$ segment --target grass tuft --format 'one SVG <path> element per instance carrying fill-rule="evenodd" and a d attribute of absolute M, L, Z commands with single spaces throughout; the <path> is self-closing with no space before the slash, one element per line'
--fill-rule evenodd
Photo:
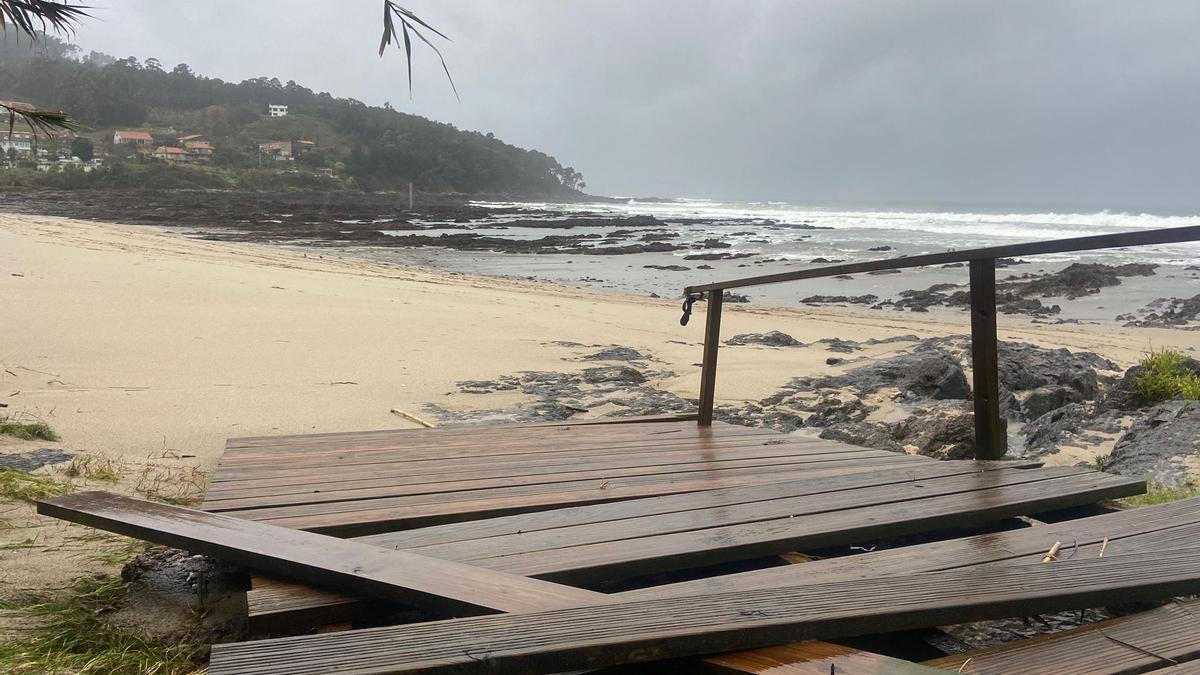
<path fill-rule="evenodd" d="M 63 472 L 70 477 L 81 477 L 92 480 L 111 483 L 117 483 L 120 479 L 120 474 L 111 460 L 89 455 L 77 455 Z"/>
<path fill-rule="evenodd" d="M 32 502 L 61 495 L 69 491 L 69 486 L 43 476 L 16 469 L 6 468 L 0 468 L 0 496 L 23 501 Z"/>
<path fill-rule="evenodd" d="M 1171 488 L 1160 485 L 1150 484 L 1146 493 L 1124 498 L 1120 501 L 1126 505 L 1133 507 L 1151 506 L 1200 496 L 1200 487 Z"/>
<path fill-rule="evenodd" d="M 1106 471 L 1112 465 L 1112 459 L 1110 454 L 1097 455 L 1093 460 L 1093 467 L 1098 471 Z"/>
<path fill-rule="evenodd" d="M 103 617 L 119 606 L 127 590 L 127 584 L 120 580 L 84 578 L 76 581 L 62 598 L 14 609 L 29 621 L 22 638 L 0 644 L 0 660 L 11 674 L 46 673 L 181 675 L 200 671 L 192 658 L 199 652 L 194 644 L 163 645 L 137 632 L 111 625 Z"/>
<path fill-rule="evenodd" d="M 1143 398 L 1152 403 L 1171 399 L 1180 396 L 1187 400 L 1200 400 L 1200 376 L 1183 366 L 1186 356 L 1178 352 L 1166 350 L 1151 351 L 1140 363 L 1143 370 L 1134 383 L 1135 389 Z"/>
<path fill-rule="evenodd" d="M 59 437 L 50 426 L 42 422 L 25 423 L 14 421 L 8 417 L 0 417 L 0 435 L 10 435 L 25 440 L 35 440 L 58 441 Z"/>

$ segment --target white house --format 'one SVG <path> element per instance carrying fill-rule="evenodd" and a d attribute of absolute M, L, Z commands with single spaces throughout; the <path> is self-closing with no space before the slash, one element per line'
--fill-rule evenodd
<path fill-rule="evenodd" d="M 148 148 L 152 146 L 154 142 L 153 138 L 148 132 L 137 131 L 119 130 L 114 133 L 113 142 L 114 145 L 133 145 L 139 147 Z"/>
<path fill-rule="evenodd" d="M 9 149 L 15 150 L 18 154 L 27 156 L 32 154 L 32 147 L 33 139 L 31 133 L 13 132 L 10 137 L 9 133 L 0 132 L 0 154 L 6 155 Z"/>
<path fill-rule="evenodd" d="M 288 115 L 288 106 L 286 105 L 268 104 L 268 110 L 270 117 L 282 117 Z"/>

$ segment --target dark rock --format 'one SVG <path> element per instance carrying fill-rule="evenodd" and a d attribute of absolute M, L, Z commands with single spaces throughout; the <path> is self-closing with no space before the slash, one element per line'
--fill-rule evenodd
<path fill-rule="evenodd" d="M 817 341 L 827 345 L 827 351 L 843 353 L 851 353 L 862 349 L 857 342 L 835 338 L 827 338 Z"/>
<path fill-rule="evenodd" d="M 0 454 L 0 469 L 13 469 L 28 472 L 34 471 L 48 465 L 57 464 L 71 460 L 75 454 L 66 452 L 60 449 L 46 448 L 40 448 L 27 452 L 12 454 Z"/>
<path fill-rule="evenodd" d="M 1030 262 L 1022 259 L 1006 258 L 997 258 L 994 265 L 998 268 L 1005 268 L 1020 265 L 1028 264 Z"/>
<path fill-rule="evenodd" d="M 726 260 L 746 258 L 759 254 L 755 253 L 735 253 L 722 252 L 720 253 L 690 254 L 684 256 L 683 260 L 700 260 L 705 261 Z"/>
<path fill-rule="evenodd" d="M 862 394 L 873 393 L 884 387 L 893 386 L 912 396 L 937 399 L 967 399 L 970 395 L 970 389 L 962 367 L 957 358 L 944 350 L 933 348 L 927 350 L 911 352 L 876 361 L 838 376 L 827 377 L 814 381 L 804 378 L 794 381 L 796 386 L 811 388 L 815 386 L 832 387 L 853 387 Z"/>
<path fill-rule="evenodd" d="M 731 248 L 733 245 L 714 238 L 710 238 L 704 240 L 693 246 L 693 248 L 708 249 L 718 249 Z"/>
<path fill-rule="evenodd" d="M 1060 408 L 1069 403 L 1079 403 L 1085 400 L 1084 395 L 1076 389 L 1065 386 L 1058 385 L 1037 388 L 1030 392 L 1020 404 L 1020 408 L 1024 415 L 1025 419 L 1033 420 L 1038 418 L 1050 411 Z"/>
<path fill-rule="evenodd" d="M 1145 399 L 1136 389 L 1136 381 L 1144 373 L 1144 368 L 1140 365 L 1136 365 L 1127 370 L 1121 379 L 1113 385 L 1096 406 L 1097 413 L 1114 410 L 1119 411 L 1133 411 L 1150 405 L 1154 402 Z M 1183 368 L 1200 376 L 1200 361 L 1190 357 L 1185 357 L 1181 364 Z"/>
<path fill-rule="evenodd" d="M 920 455 L 941 459 L 972 459 L 975 455 L 974 426 L 974 413 L 955 408 L 934 408 L 920 414 L 916 414 L 897 423 L 892 434 L 900 444 L 916 446 Z"/>
<path fill-rule="evenodd" d="M 1066 405 L 1050 411 L 1028 423 L 1022 430 L 1025 436 L 1025 456 L 1035 457 L 1053 454 L 1059 446 L 1080 433 L 1085 422 L 1090 417 L 1090 408 L 1084 403 L 1070 403 Z"/>
<path fill-rule="evenodd" d="M 728 303 L 749 303 L 750 299 L 748 296 L 728 291 L 724 291 L 722 294 L 722 301 Z"/>
<path fill-rule="evenodd" d="M 465 381 L 457 382 L 456 385 L 461 392 L 472 394 L 484 394 L 502 391 L 507 391 L 516 390 L 518 386 L 517 382 L 510 380 L 501 380 L 499 381 Z"/>
<path fill-rule="evenodd" d="M 1184 459 L 1200 455 L 1200 401 L 1169 401 L 1149 408 L 1131 427 L 1113 448 L 1106 471 L 1124 475 L 1145 477 L 1151 482 L 1174 488 L 1184 487 L 1190 483 Z"/>
<path fill-rule="evenodd" d="M 845 359 L 838 357 L 829 357 L 825 360 L 826 365 L 833 366 L 843 363 Z"/>
<path fill-rule="evenodd" d="M 890 251 L 894 250 L 893 247 L 886 245 L 881 245 L 883 246 L 872 247 L 868 249 L 868 251 L 875 252 L 881 252 Z"/>
<path fill-rule="evenodd" d="M 1099 394 L 1099 381 L 1096 369 L 1117 370 L 1120 366 L 1091 352 L 1072 352 L 1064 348 L 1048 349 L 1025 343 L 1003 341 L 999 343 L 999 378 L 1002 385 L 1013 392 L 1022 392 L 1054 385 L 1072 388 L 1088 401 L 1094 399 Z"/>
<path fill-rule="evenodd" d="M 843 280 L 851 280 L 854 278 L 850 275 L 837 275 L 833 277 L 834 279 Z"/>
<path fill-rule="evenodd" d="M 604 366 L 584 369 L 582 375 L 584 381 L 592 384 L 607 383 L 642 384 L 646 381 L 646 377 L 637 369 L 626 366 Z"/>
<path fill-rule="evenodd" d="M 726 345 L 733 346 L 752 344 L 757 344 L 776 347 L 802 347 L 805 345 L 791 336 L 780 331 L 769 331 L 771 332 L 760 334 L 752 333 L 735 335 L 735 336 L 726 341 Z"/>
<path fill-rule="evenodd" d="M 1176 298 L 1162 299 L 1161 303 L 1148 305 L 1141 311 L 1146 314 L 1141 320 L 1129 315 L 1127 326 L 1142 327 L 1167 327 L 1184 326 L 1190 322 L 1200 320 L 1200 294 L 1188 299 Z"/>
<path fill-rule="evenodd" d="M 864 344 L 872 345 L 885 344 L 889 344 L 901 342 L 919 342 L 920 338 L 915 335 L 907 334 L 883 339 L 871 338 L 865 341 Z"/>
<path fill-rule="evenodd" d="M 635 349 L 624 346 L 615 345 L 583 357 L 583 360 L 592 361 L 639 361 L 650 360 L 649 356 Z"/>
<path fill-rule="evenodd" d="M 680 265 L 645 265 L 642 267 L 649 269 L 653 269 L 669 271 L 687 271 L 691 268 Z"/>
<path fill-rule="evenodd" d="M 872 294 L 867 294 L 858 296 L 830 295 L 815 295 L 809 296 L 800 300 L 801 303 L 806 304 L 843 303 L 850 304 L 873 304 L 879 301 L 879 296 Z"/>
<path fill-rule="evenodd" d="M 1153 264 L 1131 263 L 1115 266 L 1096 263 L 1074 263 L 1058 272 L 1028 279 L 998 284 L 998 289 L 1010 290 L 1022 296 L 1038 295 L 1043 297 L 1064 296 L 1071 299 L 1099 292 L 1101 288 L 1119 285 L 1121 277 L 1144 276 L 1153 276 L 1158 265 Z"/>
<path fill-rule="evenodd" d="M 823 427 L 850 422 L 862 422 L 873 411 L 873 407 L 865 405 L 859 397 L 844 397 L 830 396 L 822 399 L 818 402 L 812 415 L 805 419 L 805 427 Z"/>

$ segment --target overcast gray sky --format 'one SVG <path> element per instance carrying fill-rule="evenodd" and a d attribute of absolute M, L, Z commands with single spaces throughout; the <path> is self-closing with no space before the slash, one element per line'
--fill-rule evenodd
<path fill-rule="evenodd" d="M 416 48 L 414 98 L 409 102 L 401 52 L 376 57 L 381 0 L 91 0 L 94 16 L 78 32 L 76 43 L 118 56 L 157 57 L 167 68 L 184 61 L 199 73 L 234 81 L 262 75 L 406 111 L 494 134 L 514 144 L 541 149 L 584 172 L 592 193 L 837 203 L 1175 210 L 1200 208 L 1196 168 L 1200 152 L 1200 1 L 900 1 L 504 0 L 409 0 L 405 5 L 454 39 L 443 49 L 463 99 L 456 102 L 431 51 Z"/>

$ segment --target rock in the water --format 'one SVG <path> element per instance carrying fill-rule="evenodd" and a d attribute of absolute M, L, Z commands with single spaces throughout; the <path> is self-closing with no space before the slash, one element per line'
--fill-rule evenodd
<path fill-rule="evenodd" d="M 584 369 L 582 375 L 584 381 L 592 384 L 607 383 L 616 383 L 639 384 L 646 382 L 646 377 L 637 369 L 626 366 L 603 366 Z"/>
<path fill-rule="evenodd" d="M 780 347 L 803 347 L 805 344 L 799 341 L 787 334 L 776 330 L 761 334 L 757 333 L 738 334 L 726 341 L 726 345 L 733 346 L 753 344 Z"/>
<path fill-rule="evenodd" d="M 1152 407 L 1130 428 L 1114 447 L 1106 470 L 1118 474 L 1143 477 L 1152 482 L 1175 488 L 1183 487 L 1190 483 L 1185 459 L 1194 459 L 1200 456 L 1200 401 L 1169 401 Z"/>
<path fill-rule="evenodd" d="M 872 294 L 867 294 L 858 296 L 832 295 L 814 295 L 806 297 L 799 301 L 803 304 L 823 304 L 836 303 L 859 304 L 873 304 L 879 301 L 879 296 Z"/>

